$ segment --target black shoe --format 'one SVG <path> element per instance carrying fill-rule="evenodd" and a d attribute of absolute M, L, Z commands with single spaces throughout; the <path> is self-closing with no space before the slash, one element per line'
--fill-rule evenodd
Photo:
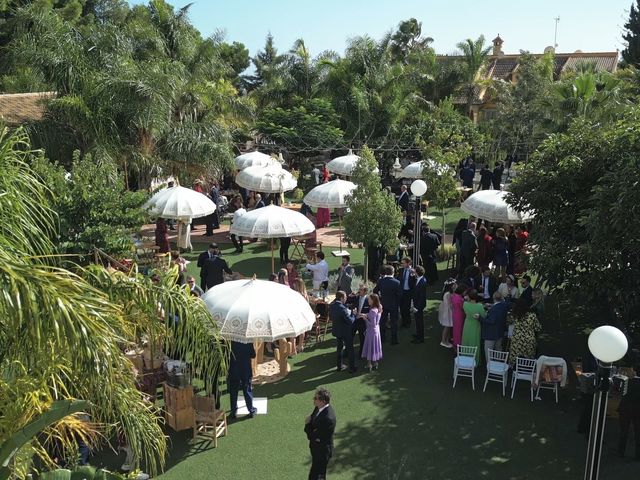
<path fill-rule="evenodd" d="M 416 344 L 422 344 L 424 343 L 424 339 L 423 339 L 416 338 L 412 340 L 411 343 Z"/>
<path fill-rule="evenodd" d="M 352 374 L 356 372 L 358 370 L 357 367 L 353 367 L 355 368 L 350 368 L 348 371 L 348 373 Z"/>
<path fill-rule="evenodd" d="M 250 411 L 249 416 L 249 418 L 254 418 L 257 413 L 257 409 L 255 408 L 254 408 Z"/>
<path fill-rule="evenodd" d="M 236 419 L 237 417 L 238 416 L 234 413 L 230 413 L 229 418 L 232 419 Z"/>

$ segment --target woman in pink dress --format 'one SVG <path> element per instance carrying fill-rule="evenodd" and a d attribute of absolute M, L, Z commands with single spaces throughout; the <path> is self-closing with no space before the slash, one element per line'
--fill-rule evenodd
<path fill-rule="evenodd" d="M 330 222 L 330 210 L 327 208 L 318 208 L 316 214 L 317 224 L 317 228 L 322 228 L 328 226 Z M 330 174 L 325 165 L 322 170 L 322 182 L 325 183 L 329 182 Z"/>
<path fill-rule="evenodd" d="M 382 308 L 378 294 L 369 294 L 368 301 L 370 309 L 366 317 L 366 327 L 364 343 L 362 349 L 362 358 L 366 358 L 368 362 L 368 366 L 369 370 L 377 370 L 378 366 L 378 362 L 382 357 L 382 345 L 379 325 L 382 312 Z"/>
<path fill-rule="evenodd" d="M 463 308 L 464 302 L 463 294 L 465 290 L 464 285 L 458 285 L 451 296 L 452 316 L 452 343 L 455 349 L 456 347 L 461 344 L 465 318 L 465 313 Z"/>

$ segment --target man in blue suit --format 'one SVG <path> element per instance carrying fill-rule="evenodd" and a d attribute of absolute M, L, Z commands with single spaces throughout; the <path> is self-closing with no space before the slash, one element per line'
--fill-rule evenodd
<path fill-rule="evenodd" d="M 356 318 L 354 325 L 354 338 L 356 333 L 358 333 L 359 339 L 359 358 L 362 358 L 362 351 L 366 329 L 366 316 L 369 312 L 368 293 L 368 288 L 364 285 L 360 285 L 358 291 L 357 295 L 352 295 L 348 296 L 347 305 L 353 311 Z"/>
<path fill-rule="evenodd" d="M 418 344 L 424 343 L 424 309 L 426 308 L 427 298 L 427 282 L 425 276 L 425 270 L 422 266 L 418 266 L 415 268 L 417 279 L 413 291 L 413 304 L 416 310 L 415 315 L 416 333 L 412 342 Z"/>
<path fill-rule="evenodd" d="M 227 384 L 230 396 L 231 411 L 230 417 L 236 419 L 238 390 L 242 388 L 243 394 L 250 419 L 254 417 L 257 411 L 253 406 L 252 381 L 252 371 L 251 360 L 257 356 L 252 343 L 245 344 L 233 341 L 231 343 L 231 355 L 229 365 Z"/>
<path fill-rule="evenodd" d="M 482 338 L 484 342 L 484 346 L 486 359 L 488 361 L 489 355 L 488 350 L 502 350 L 502 342 L 506 328 L 507 320 L 507 315 L 510 308 L 510 303 L 504 300 L 500 292 L 496 291 L 493 295 L 494 303 L 484 317 L 480 317 L 482 329 Z"/>
<path fill-rule="evenodd" d="M 391 327 L 391 345 L 398 345 L 398 311 L 400 304 L 402 294 L 400 281 L 394 277 L 394 268 L 390 265 L 384 265 L 382 271 L 383 277 L 379 279 L 373 293 L 380 295 L 383 309 L 383 313 L 380 322 L 381 341 L 385 343 L 387 324 L 387 319 L 389 319 Z"/>
<path fill-rule="evenodd" d="M 345 350 L 348 358 L 348 369 L 349 373 L 354 373 L 357 369 L 355 363 L 355 355 L 353 343 L 354 332 L 353 331 L 353 325 L 355 321 L 355 317 L 349 310 L 345 304 L 346 300 L 346 293 L 339 290 L 336 294 L 335 301 L 331 303 L 329 310 L 329 317 L 332 323 L 332 334 L 337 338 L 337 371 L 343 371 L 343 349 Z"/>

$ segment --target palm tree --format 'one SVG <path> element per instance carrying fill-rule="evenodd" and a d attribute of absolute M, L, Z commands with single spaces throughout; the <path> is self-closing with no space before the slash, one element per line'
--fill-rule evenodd
<path fill-rule="evenodd" d="M 462 58 L 464 77 L 463 91 L 466 101 L 466 112 L 472 118 L 472 105 L 483 73 L 490 47 L 485 47 L 485 39 L 482 34 L 476 40 L 468 39 L 457 44 L 457 48 L 462 52 Z"/>
<path fill-rule="evenodd" d="M 21 129 L 10 135 L 6 129 L 0 133 L 0 214 L 4 220 L 0 233 L 0 283 L 3 293 L 0 300 L 0 441 L 9 438 L 59 400 L 81 399 L 90 402 L 90 423 L 72 415 L 55 424 L 22 449 L 10 467 L 22 477 L 28 472 L 30 459 L 35 455 L 52 467 L 51 460 L 45 448 L 48 437 L 72 452 L 78 437 L 92 443 L 121 434 L 126 438 L 136 457 L 152 472 L 160 472 L 166 453 L 166 441 L 159 422 L 160 412 L 137 388 L 132 365 L 122 351 L 142 337 L 163 336 L 175 352 L 193 360 L 205 378 L 225 369 L 226 347 L 203 303 L 175 285 L 175 275 L 167 273 L 158 284 L 137 275 L 125 277 L 110 274 L 99 266 L 86 271 L 76 266 L 71 270 L 63 268 L 51 239 L 56 238 L 57 218 L 49 206 L 50 193 L 29 166 L 37 152 L 31 150 L 27 136 Z"/>

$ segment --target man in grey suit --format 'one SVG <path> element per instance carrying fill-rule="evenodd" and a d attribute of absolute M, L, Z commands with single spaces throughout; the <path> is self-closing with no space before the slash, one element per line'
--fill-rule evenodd
<path fill-rule="evenodd" d="M 352 295 L 352 289 L 351 285 L 354 274 L 354 268 L 350 264 L 350 256 L 346 255 L 342 257 L 342 265 L 338 268 L 337 291 L 344 291 L 348 295 Z"/>

